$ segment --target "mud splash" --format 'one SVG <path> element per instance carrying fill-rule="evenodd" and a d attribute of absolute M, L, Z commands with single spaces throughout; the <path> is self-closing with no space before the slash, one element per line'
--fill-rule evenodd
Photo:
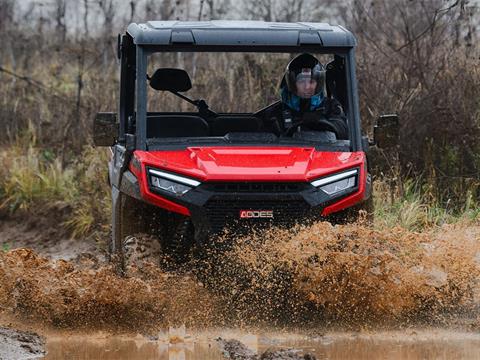
<path fill-rule="evenodd" d="M 137 276 L 126 278 L 117 276 L 111 267 L 106 265 L 100 266 L 88 258 L 75 262 L 69 262 L 61 260 L 51 261 L 42 257 L 28 249 L 18 249 L 0 254 L 0 304 L 3 309 L 30 321 L 37 321 L 54 327 L 69 328 L 98 328 L 116 330 L 144 331 L 159 324 L 183 322 L 189 324 L 206 323 L 216 316 L 210 311 L 216 308 L 209 294 L 190 277 L 164 273 L 154 265 L 145 266 Z"/>
<path fill-rule="evenodd" d="M 291 231 L 276 231 L 264 234 L 259 242 L 258 236 L 241 239 L 222 261 L 214 261 L 215 275 L 210 277 L 217 282 L 210 287 L 219 289 L 225 301 L 242 314 L 241 318 L 277 319 L 301 325 L 308 323 L 332 323 L 358 326 L 369 325 L 384 326 L 424 322 L 433 323 L 448 322 L 453 314 L 478 314 L 476 308 L 479 303 L 480 245 L 480 232 L 478 228 L 457 226 L 448 226 L 420 234 L 396 228 L 385 231 L 377 231 L 357 225 L 334 227 L 327 223 L 318 223 L 312 226 Z M 256 304 L 256 313 L 251 313 L 252 303 Z"/>
<path fill-rule="evenodd" d="M 0 311 L 58 328 L 122 330 L 148 333 L 172 325 L 185 324 L 191 328 L 218 326 L 294 326 L 306 328 L 331 327 L 363 328 L 368 327 L 396 327 L 414 324 L 458 325 L 476 330 L 480 328 L 478 317 L 480 261 L 480 226 L 448 226 L 423 233 L 415 233 L 400 229 L 378 231 L 356 225 L 334 227 L 327 223 L 319 223 L 312 226 L 285 231 L 276 230 L 236 240 L 230 250 L 210 252 L 203 260 L 196 259 L 179 271 L 169 271 L 148 263 L 130 269 L 128 277 L 118 277 L 111 267 L 92 256 L 80 256 L 75 261 L 49 260 L 28 249 L 18 249 L 0 253 Z"/>

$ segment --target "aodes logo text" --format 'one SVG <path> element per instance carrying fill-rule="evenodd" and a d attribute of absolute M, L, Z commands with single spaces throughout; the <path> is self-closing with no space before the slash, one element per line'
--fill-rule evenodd
<path fill-rule="evenodd" d="M 240 210 L 240 218 L 246 219 L 251 218 L 274 218 L 272 210 Z"/>

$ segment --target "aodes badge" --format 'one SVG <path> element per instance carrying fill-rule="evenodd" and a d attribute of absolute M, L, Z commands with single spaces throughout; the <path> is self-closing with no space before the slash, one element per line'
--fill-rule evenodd
<path fill-rule="evenodd" d="M 274 218 L 273 211 L 274 210 L 240 210 L 240 218 L 244 219 L 253 218 Z"/>

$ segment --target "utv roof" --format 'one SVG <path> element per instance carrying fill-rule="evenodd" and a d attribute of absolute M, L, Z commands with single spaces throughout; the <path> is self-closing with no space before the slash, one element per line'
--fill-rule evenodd
<path fill-rule="evenodd" d="M 356 41 L 352 33 L 341 26 L 335 26 L 324 23 L 311 23 L 305 22 L 289 23 L 254 21 L 223 21 L 151 21 L 140 24 L 133 23 L 128 26 L 127 31 L 132 37 L 134 43 L 138 45 L 169 46 L 218 47 L 218 46 L 227 47 L 231 50 L 244 47 L 286 47 L 290 48 L 307 46 L 334 47 L 350 48 L 356 46 Z"/>

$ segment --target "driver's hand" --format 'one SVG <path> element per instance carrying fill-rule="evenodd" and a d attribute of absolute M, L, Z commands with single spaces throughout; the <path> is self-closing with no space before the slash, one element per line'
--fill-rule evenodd
<path fill-rule="evenodd" d="M 267 125 L 267 129 L 268 128 L 271 130 L 279 137 L 282 132 L 282 128 L 281 128 L 279 119 L 275 116 L 273 116 L 266 121 Z"/>
<path fill-rule="evenodd" d="M 318 131 L 328 131 L 333 132 L 337 135 L 337 130 L 334 124 L 333 124 L 328 120 L 322 114 L 318 112 L 308 112 L 303 114 L 303 125 L 311 130 Z"/>
<path fill-rule="evenodd" d="M 317 111 L 313 112 L 305 112 L 302 117 L 302 120 L 303 124 L 308 126 L 310 125 L 317 124 L 321 119 L 325 119 L 324 118 L 320 112 L 315 112 Z"/>

